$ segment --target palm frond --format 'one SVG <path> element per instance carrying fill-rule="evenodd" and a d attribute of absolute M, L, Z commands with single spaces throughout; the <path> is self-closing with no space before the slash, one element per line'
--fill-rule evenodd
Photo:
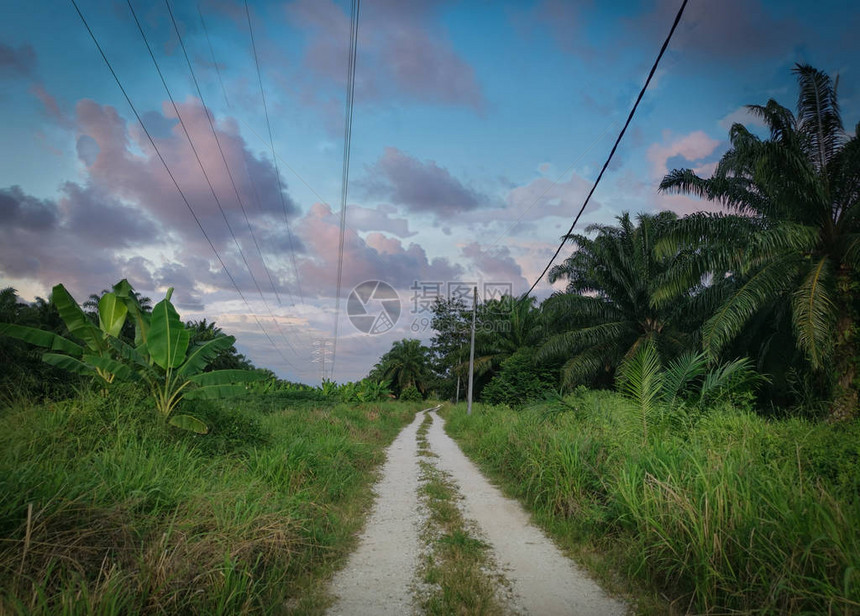
<path fill-rule="evenodd" d="M 665 400 L 669 406 L 675 405 L 682 391 L 694 380 L 706 374 L 708 364 L 706 355 L 702 353 L 695 353 L 690 351 L 681 355 L 669 363 L 663 377 L 663 385 Z"/>
<path fill-rule="evenodd" d="M 792 317 L 797 337 L 798 346 L 805 352 L 813 368 L 818 369 L 823 367 L 831 350 L 836 318 L 835 307 L 827 287 L 831 277 L 829 257 L 823 257 L 816 262 L 793 295 L 792 302 Z"/>
<path fill-rule="evenodd" d="M 764 305 L 783 293 L 790 287 L 792 280 L 792 261 L 797 259 L 792 255 L 772 260 L 750 275 L 724 303 L 720 308 L 703 326 L 703 348 L 709 358 L 713 359 L 717 357 L 722 348 L 738 334 L 749 319 Z"/>
<path fill-rule="evenodd" d="M 809 141 L 809 153 L 818 170 L 824 170 L 835 152 L 844 140 L 844 132 L 835 88 L 829 75 L 809 65 L 797 65 L 793 70 L 798 79 L 799 89 L 797 116 L 799 127 Z"/>

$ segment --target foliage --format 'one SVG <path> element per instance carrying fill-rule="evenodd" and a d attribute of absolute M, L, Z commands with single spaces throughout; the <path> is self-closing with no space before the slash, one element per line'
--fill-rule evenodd
<path fill-rule="evenodd" d="M 749 105 L 748 110 L 763 121 L 771 134 L 763 140 L 739 123 L 730 129 L 731 149 L 723 156 L 711 178 L 701 178 L 689 169 L 673 170 L 661 181 L 660 190 L 691 194 L 721 203 L 733 214 L 698 214 L 683 220 L 661 246 L 662 254 L 681 252 L 688 256 L 671 272 L 656 299 L 660 305 L 669 305 L 685 294 L 688 288 L 709 273 L 715 280 L 728 273 L 733 283 L 730 291 L 703 325 L 703 348 L 713 359 L 746 329 L 756 315 L 763 313 L 782 314 L 789 322 L 797 347 L 818 375 L 834 374 L 832 417 L 841 419 L 856 413 L 858 399 L 856 326 L 858 314 L 858 269 L 860 253 L 860 142 L 857 128 L 853 137 L 844 132 L 834 83 L 827 74 L 807 65 L 797 65 L 794 70 L 800 88 L 796 114 L 771 99 L 766 105 Z M 780 310 L 781 306 L 791 307 L 787 313 Z"/>
<path fill-rule="evenodd" d="M 0 417 L 0 553 L 0 614 L 281 614 L 286 604 L 305 614 L 325 611 L 324 582 L 345 559 L 362 524 L 376 467 L 384 460 L 383 449 L 413 416 L 418 404 L 386 403 L 361 406 L 325 405 L 300 412 L 283 407 L 276 413 L 258 411 L 263 400 L 250 398 L 239 404 L 215 401 L 183 401 L 183 409 L 207 420 L 212 430 L 205 438 L 166 428 L 150 410 L 146 391 L 137 384 L 114 383 L 115 397 L 85 392 L 73 400 L 12 409 Z"/>
<path fill-rule="evenodd" d="M 403 388 L 400 394 L 399 399 L 405 401 L 422 401 L 423 397 L 421 393 L 415 385 L 410 385 L 404 388 Z"/>
<path fill-rule="evenodd" d="M 500 371 L 482 391 L 481 399 L 492 404 L 506 404 L 514 408 L 520 407 L 532 400 L 543 397 L 545 392 L 551 385 L 554 376 L 549 370 L 539 367 L 535 360 L 535 352 L 532 348 L 524 347 L 502 361 Z"/>
<path fill-rule="evenodd" d="M 98 301 L 98 327 L 92 322 L 63 285 L 55 285 L 52 298 L 69 333 L 69 339 L 53 332 L 16 324 L 0 324 L 0 334 L 5 334 L 48 349 L 42 356 L 43 361 L 68 371 L 87 376 L 96 376 L 108 386 L 116 381 L 145 381 L 152 394 L 157 409 L 165 419 L 174 426 L 205 434 L 209 428 L 193 415 L 173 413 L 182 398 L 216 398 L 247 393 L 246 383 L 261 378 L 261 374 L 248 370 L 225 370 L 202 372 L 220 351 L 231 348 L 235 338 L 216 334 L 207 340 L 190 345 L 191 333 L 181 321 L 170 300 L 174 288 L 169 289 L 165 298 L 147 312 L 126 280 L 116 283 L 112 292 L 103 293 Z M 135 324 L 134 346 L 119 338 L 129 315 Z"/>
<path fill-rule="evenodd" d="M 23 400 L 51 398 L 56 399 L 64 398 L 74 394 L 74 388 L 80 384 L 79 377 L 41 361 L 42 353 L 22 340 L 0 335 L 0 365 L 4 366 L 0 374 L 0 403 L 10 404 Z M 20 300 L 15 289 L 10 287 L 0 290 L 0 323 L 6 323 L 34 328 L 59 334 L 63 332 L 65 327 L 54 304 L 38 296 L 33 303 L 26 303 Z"/>
<path fill-rule="evenodd" d="M 860 516 L 860 423 L 829 424 L 798 419 L 766 420 L 724 402 L 711 404 L 696 422 L 653 424 L 646 445 L 640 433 L 624 430 L 630 402 L 612 392 L 589 392 L 575 402 L 578 411 L 554 414 L 554 421 L 541 421 L 546 412 L 539 406 L 522 411 L 478 405 L 468 417 L 462 404 L 451 411 L 446 428 L 472 458 L 529 508 L 556 540 L 593 563 L 596 552 L 607 554 L 606 561 L 693 614 L 747 613 L 770 614 L 853 613 L 860 601 L 860 530 L 855 522 Z"/>
<path fill-rule="evenodd" d="M 654 253 L 654 246 L 672 227 L 676 217 L 668 211 L 655 215 L 639 214 L 635 224 L 626 212 L 618 218 L 618 226 L 590 225 L 585 232 L 597 234 L 593 239 L 583 235 L 571 236 L 577 248 L 568 259 L 550 270 L 549 281 L 568 280 L 566 292 L 555 294 L 544 303 L 543 310 L 554 331 L 539 350 L 538 359 L 561 357 L 566 361 L 562 369 L 563 384 L 568 387 L 612 375 L 623 360 L 632 356 L 644 342 L 655 344 L 660 355 L 668 358 L 691 346 L 694 340 L 690 333 L 695 329 L 694 306 L 682 299 L 655 307 L 653 299 L 659 277 L 667 271 L 672 261 L 669 257 L 658 258 Z"/>
<path fill-rule="evenodd" d="M 413 386 L 423 393 L 426 389 L 432 378 L 430 366 L 431 365 L 430 350 L 415 339 L 404 339 L 394 343 L 391 348 L 372 369 L 370 379 L 375 380 L 386 380 L 390 382 L 394 393 L 398 395 L 406 388 Z"/>

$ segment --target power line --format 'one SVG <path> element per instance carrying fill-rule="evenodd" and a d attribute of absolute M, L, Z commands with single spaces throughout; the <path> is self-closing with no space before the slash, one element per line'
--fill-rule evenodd
<path fill-rule="evenodd" d="M 347 68 L 347 92 L 345 108 L 344 147 L 343 153 L 342 174 L 341 207 L 340 218 L 335 315 L 331 367 L 332 380 L 334 376 L 337 350 L 342 284 L 343 263 L 349 176 L 349 168 L 351 145 L 352 124 L 354 105 L 355 76 L 357 49 L 357 42 L 360 6 L 360 0 L 352 0 L 351 9 L 351 23 L 349 53 Z"/>
<path fill-rule="evenodd" d="M 293 236 L 288 216 L 286 202 L 284 198 L 280 175 L 276 158 L 270 120 L 264 91 L 258 57 L 250 14 L 247 1 L 245 0 L 244 5 L 252 44 L 252 48 L 265 116 L 270 142 L 277 181 L 278 192 L 283 208 L 285 222 L 288 234 L 289 247 L 298 291 L 302 303 L 304 304 L 304 298 L 297 266 L 293 241 Z"/>
<path fill-rule="evenodd" d="M 185 58 L 194 84 L 202 105 L 230 181 L 232 187 L 240 207 L 249 232 L 259 255 L 273 291 L 280 305 L 281 301 L 273 279 L 252 227 L 242 198 L 236 184 L 234 177 L 227 160 L 219 137 L 197 79 L 174 15 L 168 0 L 164 1 Z M 298 354 L 292 344 L 281 329 L 280 325 L 276 319 L 261 291 L 260 296 L 281 335 L 296 355 Z"/>
<path fill-rule="evenodd" d="M 245 297 L 210 238 L 166 162 L 164 157 L 155 142 L 142 120 L 140 115 L 95 35 L 77 4 L 76 0 L 71 0 L 76 11 L 123 95 L 167 173 L 197 225 L 236 291 L 246 304 L 266 337 L 288 366 L 295 368 L 283 354 L 279 347 L 275 344 L 250 307 Z"/>
<path fill-rule="evenodd" d="M 262 300 L 276 326 L 280 330 L 280 325 L 274 317 L 263 294 L 260 286 L 234 232 L 207 172 L 192 139 L 160 67 L 130 0 L 126 1 L 165 90 L 176 114 L 181 127 L 192 150 L 203 175 L 231 236 Z M 294 354 L 298 355 L 290 340 L 280 332 L 288 346 L 292 349 Z M 204 104 L 204 111 L 209 119 L 208 111 Z M 168 9 L 172 17 L 172 13 L 168 4 Z"/>
<path fill-rule="evenodd" d="M 619 144 L 631 122 L 637 108 L 644 95 L 680 21 L 687 4 L 688 0 L 683 1 L 677 13 L 670 31 L 663 44 L 640 92 L 601 170 L 568 231 L 563 237 L 558 247 L 541 274 L 535 281 L 525 295 L 529 295 L 547 272 L 569 238 L 592 196 L 617 149 Z"/>

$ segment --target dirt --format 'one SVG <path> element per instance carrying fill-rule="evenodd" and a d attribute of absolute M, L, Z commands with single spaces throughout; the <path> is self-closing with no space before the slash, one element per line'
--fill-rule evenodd
<path fill-rule="evenodd" d="M 439 457 L 433 461 L 439 469 L 449 473 L 463 497 L 460 503 L 464 516 L 493 549 L 493 559 L 510 585 L 508 610 L 513 614 L 614 616 L 629 613 L 626 604 L 610 597 L 530 522 L 528 515 L 516 501 L 504 497 L 465 456 L 454 441 L 444 433 L 442 419 L 430 408 L 433 423 L 427 436 L 431 451 Z M 332 582 L 331 593 L 339 599 L 328 614 L 356 616 L 390 614 L 404 615 L 418 613 L 413 592 L 417 586 L 416 574 L 423 547 L 419 539 L 425 513 L 418 500 L 419 471 L 416 432 L 425 415 L 423 411 L 397 438 L 390 447 L 380 480 L 375 488 L 377 498 L 358 548 Z"/>

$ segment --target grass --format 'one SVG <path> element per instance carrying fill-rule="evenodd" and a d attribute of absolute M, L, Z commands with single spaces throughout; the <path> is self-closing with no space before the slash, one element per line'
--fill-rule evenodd
<path fill-rule="evenodd" d="M 520 499 L 550 533 L 613 590 L 635 590 L 639 613 L 860 614 L 860 423 L 829 425 L 799 420 L 767 420 L 731 406 L 658 414 L 649 428 L 649 442 L 644 445 L 624 400 L 609 392 L 593 392 L 574 400 L 569 412 L 552 414 L 546 407 L 516 412 L 504 407 L 477 406 L 470 417 L 461 406 L 448 412 L 447 430 L 473 458 L 512 495 Z"/>
<path fill-rule="evenodd" d="M 330 602 L 323 581 L 349 552 L 369 506 L 369 487 L 386 446 L 422 405 L 396 402 L 350 406 L 319 403 L 296 410 L 273 406 L 270 400 L 252 398 L 235 403 L 202 405 L 192 409 L 211 425 L 211 433 L 202 437 L 164 426 L 142 392 L 130 388 L 110 398 L 84 392 L 77 399 L 41 405 L 19 404 L 0 411 L 0 614 L 16 614 L 321 613 Z"/>
<path fill-rule="evenodd" d="M 418 431 L 419 454 L 425 458 L 420 461 L 422 484 L 419 493 L 429 512 L 424 537 L 429 546 L 422 569 L 423 578 L 428 590 L 422 594 L 421 606 L 425 614 L 441 616 L 454 614 L 491 616 L 504 613 L 496 591 L 504 581 L 498 574 L 492 573 L 493 565 L 489 556 L 489 546 L 474 535 L 456 503 L 459 496 L 457 489 L 448 476 L 431 462 L 435 456 L 430 450 L 425 437 L 433 418 L 427 413 Z"/>

